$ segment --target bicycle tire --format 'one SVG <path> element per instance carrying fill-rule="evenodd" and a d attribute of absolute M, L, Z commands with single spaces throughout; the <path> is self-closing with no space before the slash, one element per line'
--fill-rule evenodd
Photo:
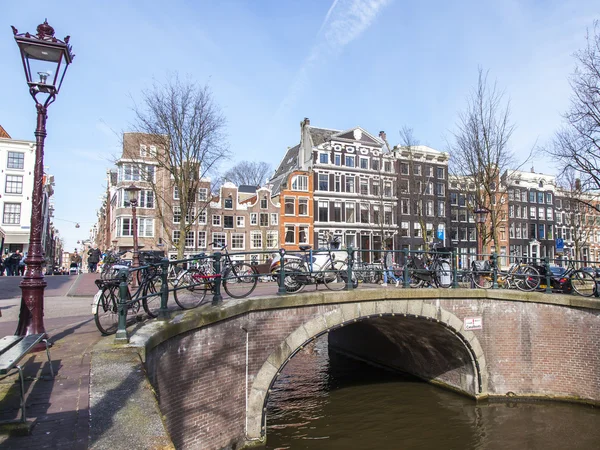
<path fill-rule="evenodd" d="M 471 274 L 473 283 L 477 288 L 486 289 L 490 289 L 493 284 L 493 274 L 489 272 L 480 273 L 475 272 Z"/>
<path fill-rule="evenodd" d="M 451 287 L 453 283 L 453 279 L 452 268 L 448 261 L 441 260 L 439 261 L 435 271 L 435 278 L 437 286 L 443 288 L 447 288 Z"/>
<path fill-rule="evenodd" d="M 538 270 L 531 266 L 527 266 L 522 268 L 519 268 L 517 272 L 513 274 L 513 279 L 515 280 L 515 284 L 518 289 L 525 292 L 529 292 L 535 290 L 539 286 L 540 282 L 540 276 Z"/>
<path fill-rule="evenodd" d="M 287 293 L 297 293 L 301 292 L 306 284 L 307 284 L 304 279 L 307 279 L 309 276 L 305 266 L 297 261 L 290 261 L 284 263 L 284 286 Z"/>
<path fill-rule="evenodd" d="M 246 263 L 235 263 L 235 262 L 224 270 L 222 283 L 225 291 L 231 298 L 244 298 L 250 295 L 254 290 L 258 281 L 258 273 L 255 267 Z"/>
<path fill-rule="evenodd" d="M 178 276 L 177 280 L 174 283 L 175 290 L 173 292 L 173 296 L 176 303 L 181 309 L 186 310 L 196 308 L 206 300 L 208 290 L 212 282 L 204 280 L 196 280 L 194 275 L 198 276 L 201 273 L 196 269 L 189 269 Z"/>
<path fill-rule="evenodd" d="M 160 309 L 161 303 L 161 295 L 155 295 L 159 293 L 159 291 L 157 288 L 158 278 L 151 277 L 144 281 L 143 280 L 142 300 L 142 304 L 144 309 L 150 318 L 154 318 L 158 317 L 158 313 Z"/>
<path fill-rule="evenodd" d="M 102 280 L 106 280 L 110 279 L 110 274 L 112 271 L 112 264 L 107 264 L 103 265 L 100 275 L 100 277 Z"/>
<path fill-rule="evenodd" d="M 339 261 L 333 260 L 331 266 L 323 274 L 323 279 L 325 286 L 329 289 L 333 291 L 339 291 L 345 289 L 347 285 L 348 275 L 348 266 L 344 261 Z M 353 284 L 356 279 L 356 276 L 352 276 Z"/>
<path fill-rule="evenodd" d="M 577 270 L 569 277 L 573 290 L 579 295 L 585 297 L 590 297 L 594 295 L 595 291 L 595 286 L 596 282 L 594 278 L 591 273 L 581 270 Z"/>

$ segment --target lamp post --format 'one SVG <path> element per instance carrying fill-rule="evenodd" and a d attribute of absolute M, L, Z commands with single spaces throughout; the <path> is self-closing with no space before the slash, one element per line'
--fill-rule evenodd
<path fill-rule="evenodd" d="M 45 334 L 43 319 L 43 308 L 45 283 L 42 267 L 44 260 L 42 247 L 43 211 L 43 162 L 46 131 L 47 108 L 54 102 L 62 84 L 68 67 L 74 58 L 68 36 L 62 41 L 54 37 L 54 30 L 46 21 L 37 27 L 37 34 L 23 33 L 19 34 L 16 28 L 12 27 L 15 40 L 19 48 L 30 94 L 35 102 L 37 111 L 36 144 L 31 217 L 29 247 L 26 263 L 26 272 L 20 285 L 22 293 L 18 327 L 15 334 L 23 336 L 33 334 Z M 36 72 L 39 78 L 35 77 Z"/>
<path fill-rule="evenodd" d="M 138 199 L 137 198 L 138 193 L 141 189 L 133 184 L 132 184 L 124 190 L 128 193 L 129 201 L 131 205 L 132 211 L 132 223 L 133 245 L 133 261 L 132 267 L 139 267 L 138 237 L 138 232 L 136 211 L 137 203 Z"/>
<path fill-rule="evenodd" d="M 476 219 L 477 227 L 476 225 L 477 239 L 477 257 L 483 253 L 483 228 L 486 222 L 487 215 L 490 211 L 488 209 L 480 206 L 477 210 L 473 211 L 476 215 Z"/>

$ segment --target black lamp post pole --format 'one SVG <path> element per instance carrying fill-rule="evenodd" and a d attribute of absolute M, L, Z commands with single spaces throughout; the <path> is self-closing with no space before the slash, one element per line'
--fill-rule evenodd
<path fill-rule="evenodd" d="M 35 133 L 36 139 L 36 145 L 34 175 L 34 183 L 32 197 L 32 209 L 28 255 L 26 259 L 26 269 L 24 277 L 20 284 L 22 295 L 18 326 L 15 334 L 23 336 L 24 335 L 46 333 L 43 321 L 44 291 L 47 284 L 44 279 L 42 267 L 44 260 L 42 246 L 43 212 L 42 208 L 43 198 L 43 173 L 44 143 L 46 134 L 47 105 L 37 103 L 37 125 Z"/>
<path fill-rule="evenodd" d="M 140 265 L 139 257 L 138 236 L 138 229 L 136 208 L 137 206 L 137 199 L 133 198 L 130 201 L 132 209 L 132 218 L 133 224 L 132 222 L 133 244 L 133 267 L 139 267 Z"/>

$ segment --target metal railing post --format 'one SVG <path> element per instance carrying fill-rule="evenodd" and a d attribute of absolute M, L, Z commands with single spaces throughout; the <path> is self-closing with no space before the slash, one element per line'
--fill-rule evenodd
<path fill-rule="evenodd" d="M 451 254 L 452 262 L 451 262 L 453 270 L 453 288 L 457 288 L 459 287 L 458 282 L 458 272 L 457 255 L 456 250 L 454 247 L 451 252 Z"/>
<path fill-rule="evenodd" d="M 158 320 L 169 320 L 170 317 L 168 307 L 168 298 L 169 292 L 168 281 L 168 277 L 169 259 L 165 258 L 161 260 L 161 303 L 158 315 Z"/>
<path fill-rule="evenodd" d="M 221 265 L 221 256 L 222 256 L 220 252 L 215 252 L 213 255 L 214 260 L 213 265 L 215 273 L 214 282 L 214 293 L 212 303 L 213 306 L 216 306 L 222 303 L 221 286 L 222 282 Z"/>
<path fill-rule="evenodd" d="M 405 247 L 402 251 L 404 258 L 403 279 L 403 287 L 407 289 L 410 285 L 409 280 L 409 270 L 408 266 L 409 262 L 409 250 Z"/>
<path fill-rule="evenodd" d="M 549 261 L 549 257 L 547 256 L 546 255 L 544 262 L 545 262 L 545 266 L 546 286 L 545 293 L 550 294 L 552 293 L 551 278 L 551 274 Z"/>
<path fill-rule="evenodd" d="M 120 280 L 119 289 L 118 316 L 118 328 L 115 337 L 115 343 L 128 343 L 129 341 L 126 328 L 127 322 L 128 299 L 127 298 L 129 269 L 121 269 L 118 276 Z"/>
<path fill-rule="evenodd" d="M 280 250 L 279 248 L 280 260 L 280 264 L 278 278 L 278 290 L 277 294 L 279 295 L 283 295 L 287 293 L 286 289 L 285 288 L 285 265 L 284 263 L 285 249 L 281 248 Z"/>
<path fill-rule="evenodd" d="M 352 247 L 348 247 L 347 250 L 348 255 L 347 264 L 347 274 L 346 287 L 345 289 L 349 291 L 353 289 L 354 288 L 352 278 L 352 273 L 354 260 L 353 255 L 353 251 Z"/>
<path fill-rule="evenodd" d="M 498 282 L 497 284 L 498 276 L 498 257 L 497 253 L 494 252 L 492 255 L 492 262 L 493 266 L 492 269 L 493 280 L 492 289 L 498 289 Z"/>

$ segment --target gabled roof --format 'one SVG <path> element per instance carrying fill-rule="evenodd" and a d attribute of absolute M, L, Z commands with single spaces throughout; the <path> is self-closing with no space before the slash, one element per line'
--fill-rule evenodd
<path fill-rule="evenodd" d="M 11 139 L 11 137 L 1 125 L 0 126 L 0 138 L 4 138 Z"/>
<path fill-rule="evenodd" d="M 337 139 L 349 141 L 354 142 L 358 142 L 362 143 L 366 145 L 375 146 L 381 146 L 383 142 L 366 131 L 360 127 L 354 127 L 354 128 L 333 134 L 330 139 Z"/>
<path fill-rule="evenodd" d="M 280 192 L 281 186 L 289 173 L 298 168 L 298 156 L 300 145 L 289 148 L 280 163 L 275 172 L 269 181 L 272 186 L 272 193 L 277 194 Z"/>
<path fill-rule="evenodd" d="M 328 129 L 308 126 L 311 138 L 314 146 L 317 146 L 321 144 L 330 140 L 331 136 L 335 135 L 335 134 L 340 132 L 340 130 Z"/>

